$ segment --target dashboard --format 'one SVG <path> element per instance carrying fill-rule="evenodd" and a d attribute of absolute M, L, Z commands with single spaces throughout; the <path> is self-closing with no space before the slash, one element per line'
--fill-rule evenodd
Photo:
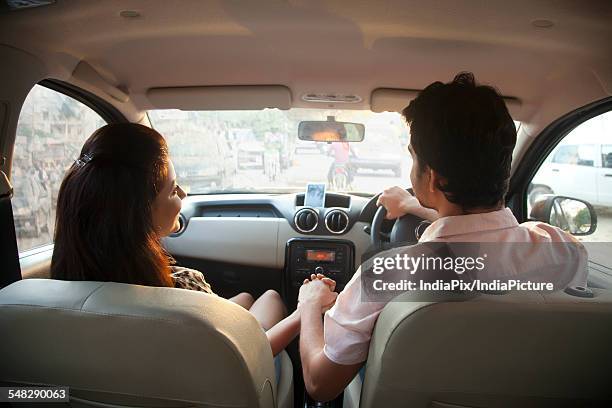
<path fill-rule="evenodd" d="M 354 255 L 357 260 L 369 245 L 369 236 L 366 230 L 370 223 L 373 213 L 365 210 L 371 198 L 335 193 L 326 193 L 323 208 L 304 207 L 305 193 L 296 194 L 229 194 L 190 196 L 184 200 L 180 217 L 181 227 L 179 231 L 164 239 L 164 245 L 171 254 L 184 257 L 197 258 L 229 263 L 280 269 L 285 267 L 287 245 L 290 240 L 300 238 L 349 241 L 354 245 L 355 251 Z"/>
<path fill-rule="evenodd" d="M 290 311 L 296 307 L 297 295 L 302 282 L 313 273 L 321 273 L 336 280 L 340 292 L 353 275 L 359 261 L 370 245 L 369 227 L 376 209 L 375 201 L 370 197 L 333 193 L 325 193 L 322 207 L 304 206 L 305 194 L 229 194 L 190 196 L 184 200 L 180 216 L 181 227 L 177 232 L 164 239 L 165 248 L 184 265 L 203 271 L 216 288 L 229 296 L 239 290 L 260 291 L 266 288 L 277 288 L 283 295 Z"/>

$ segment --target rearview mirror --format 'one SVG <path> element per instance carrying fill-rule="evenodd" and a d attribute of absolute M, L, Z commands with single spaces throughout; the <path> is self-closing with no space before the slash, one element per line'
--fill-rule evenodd
<path fill-rule="evenodd" d="M 576 236 L 580 236 L 592 234 L 596 230 L 597 224 L 597 218 L 596 213 L 591 204 L 585 201 L 569 197 L 559 196 L 547 196 L 535 202 L 531 211 L 529 218 L 548 223 Z"/>
<path fill-rule="evenodd" d="M 357 123 L 329 121 L 303 121 L 299 123 L 298 132 L 298 138 L 302 140 L 324 142 L 359 142 L 364 139 L 365 127 L 363 124 Z"/>

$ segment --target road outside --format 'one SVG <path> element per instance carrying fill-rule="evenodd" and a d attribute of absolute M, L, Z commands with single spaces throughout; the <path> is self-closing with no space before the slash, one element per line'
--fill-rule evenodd
<path fill-rule="evenodd" d="M 596 207 L 597 219 L 597 228 L 594 234 L 578 238 L 582 241 L 587 242 L 603 242 L 612 243 L 612 207 Z"/>
<path fill-rule="evenodd" d="M 296 153 L 293 159 L 291 167 L 282 171 L 276 180 L 269 180 L 261 169 L 238 169 L 234 177 L 228 183 L 226 190 L 237 190 L 253 188 L 264 192 L 267 188 L 291 188 L 305 190 L 306 183 L 327 183 L 328 171 L 334 159 L 325 155 L 304 153 Z M 381 191 L 386 187 L 396 185 L 402 186 L 406 188 L 410 186 L 409 176 L 411 165 L 411 160 L 407 150 L 400 162 L 401 176 L 395 176 L 391 170 L 385 169 L 380 170 L 358 169 L 354 175 L 354 179 L 348 191 L 365 192 L 375 193 Z"/>

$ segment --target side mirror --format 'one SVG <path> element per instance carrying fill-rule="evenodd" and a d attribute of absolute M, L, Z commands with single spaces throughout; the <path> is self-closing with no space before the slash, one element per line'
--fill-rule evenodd
<path fill-rule="evenodd" d="M 530 213 L 530 218 L 536 220 L 548 223 L 576 236 L 580 236 L 589 235 L 596 231 L 597 224 L 597 215 L 592 205 L 585 201 L 571 197 L 546 195 L 542 199 L 535 202 Z"/>

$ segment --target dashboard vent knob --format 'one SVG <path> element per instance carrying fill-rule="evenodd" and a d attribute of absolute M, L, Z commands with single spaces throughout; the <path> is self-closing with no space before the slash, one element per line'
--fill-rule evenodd
<path fill-rule="evenodd" d="M 305 233 L 311 232 L 317 228 L 318 224 L 318 213 L 314 210 L 310 208 L 302 208 L 296 212 L 294 219 L 295 226 L 300 232 Z"/>
<path fill-rule="evenodd" d="M 325 224 L 327 228 L 331 233 L 336 234 L 342 234 L 347 229 L 349 222 L 349 217 L 344 211 L 340 210 L 333 210 L 328 212 L 325 218 Z"/>

